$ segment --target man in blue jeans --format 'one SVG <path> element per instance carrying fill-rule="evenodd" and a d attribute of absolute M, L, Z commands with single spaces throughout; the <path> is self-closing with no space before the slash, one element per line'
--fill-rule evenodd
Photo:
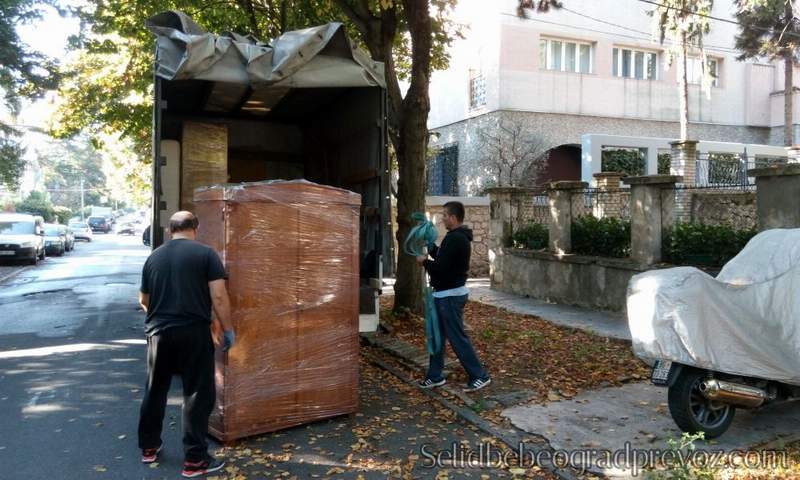
<path fill-rule="evenodd" d="M 462 366 L 468 374 L 469 380 L 463 391 L 469 392 L 476 391 L 490 384 L 492 380 L 480 362 L 468 336 L 464 330 L 463 311 L 468 295 L 468 290 L 465 286 L 470 263 L 472 232 L 463 222 L 465 213 L 463 204 L 459 202 L 447 202 L 442 209 L 443 222 L 448 232 L 439 247 L 434 244 L 429 245 L 429 254 L 432 260 L 423 255 L 417 257 L 417 262 L 425 268 L 430 278 L 440 329 L 444 336 L 450 343 Z M 419 382 L 420 387 L 426 389 L 437 387 L 446 383 L 443 373 L 445 349 L 443 344 L 440 352 L 430 357 L 429 368 L 425 379 Z"/>

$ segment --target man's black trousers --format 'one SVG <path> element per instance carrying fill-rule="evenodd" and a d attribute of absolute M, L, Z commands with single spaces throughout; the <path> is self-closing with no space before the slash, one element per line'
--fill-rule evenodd
<path fill-rule="evenodd" d="M 157 448 L 161 443 L 161 435 L 169 387 L 173 375 L 179 375 L 182 381 L 184 398 L 182 414 L 184 454 L 187 461 L 198 461 L 207 458 L 207 447 L 208 419 L 215 401 L 214 366 L 214 348 L 209 324 L 199 324 L 168 328 L 148 338 L 147 359 L 147 383 L 143 401 L 141 406 L 138 433 L 140 448 Z"/>

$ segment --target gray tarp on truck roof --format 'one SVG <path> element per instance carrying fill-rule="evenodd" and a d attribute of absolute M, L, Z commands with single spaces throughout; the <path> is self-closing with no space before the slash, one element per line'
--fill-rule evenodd
<path fill-rule="evenodd" d="M 167 11 L 151 17 L 146 23 L 147 28 L 157 36 L 157 56 L 156 75 L 167 80 L 205 80 L 230 83 L 291 88 L 335 87 L 385 87 L 383 64 L 372 60 L 350 42 L 341 23 L 332 23 L 307 29 L 288 32 L 269 43 L 263 43 L 252 37 L 229 33 L 217 35 L 206 32 L 184 13 L 176 11 Z"/>

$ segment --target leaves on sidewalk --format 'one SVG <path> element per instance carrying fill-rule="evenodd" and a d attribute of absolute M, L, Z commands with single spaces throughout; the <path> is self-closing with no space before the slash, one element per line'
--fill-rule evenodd
<path fill-rule="evenodd" d="M 481 359 L 493 377 L 493 385 L 478 394 L 483 397 L 513 392 L 532 391 L 534 401 L 557 401 L 563 398 L 571 398 L 585 390 L 620 385 L 627 382 L 646 380 L 649 374 L 648 366 L 634 356 L 628 341 L 606 338 L 581 330 L 559 326 L 535 316 L 516 314 L 504 309 L 472 301 L 465 306 L 465 326 Z M 394 336 L 414 345 L 424 352 L 425 346 L 424 319 L 412 315 L 396 316 L 389 313 L 391 298 L 382 298 L 382 322 L 389 323 Z M 450 381 L 465 382 L 466 378 L 459 364 L 454 364 Z M 448 360 L 456 357 L 448 346 Z"/>

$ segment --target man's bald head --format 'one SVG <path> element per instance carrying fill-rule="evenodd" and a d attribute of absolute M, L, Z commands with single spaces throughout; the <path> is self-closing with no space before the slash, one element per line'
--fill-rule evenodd
<path fill-rule="evenodd" d="M 192 212 L 186 211 L 179 211 L 172 215 L 170 219 L 170 233 L 176 233 L 184 231 L 196 230 L 198 228 L 199 222 L 196 216 Z"/>

